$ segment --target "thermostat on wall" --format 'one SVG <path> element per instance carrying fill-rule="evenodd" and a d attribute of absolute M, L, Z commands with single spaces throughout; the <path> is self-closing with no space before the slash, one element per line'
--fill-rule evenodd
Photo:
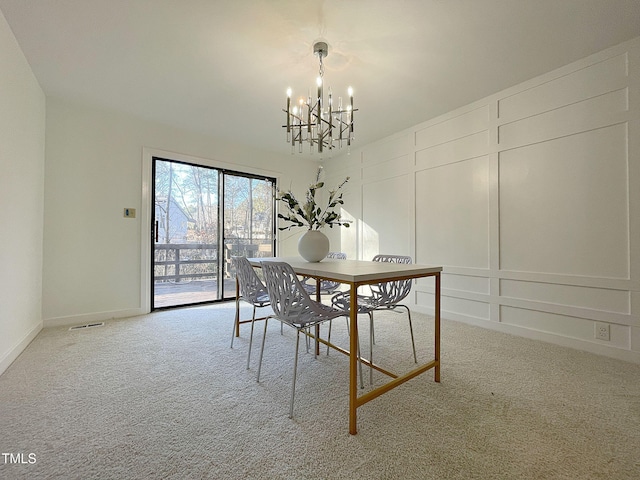
<path fill-rule="evenodd" d="M 124 208 L 124 217 L 127 218 L 135 218 L 136 216 L 136 210 L 133 208 Z"/>

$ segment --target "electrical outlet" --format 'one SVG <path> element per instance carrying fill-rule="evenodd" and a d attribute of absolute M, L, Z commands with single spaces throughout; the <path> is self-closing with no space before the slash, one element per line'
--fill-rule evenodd
<path fill-rule="evenodd" d="M 610 325 L 606 323 L 597 323 L 596 321 L 595 326 L 595 338 L 600 340 L 609 341 L 610 339 Z"/>

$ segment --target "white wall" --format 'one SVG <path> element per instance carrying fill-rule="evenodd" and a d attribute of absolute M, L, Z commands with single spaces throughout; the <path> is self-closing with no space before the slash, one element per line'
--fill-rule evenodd
<path fill-rule="evenodd" d="M 444 317 L 629 360 L 640 361 L 640 37 L 369 145 L 362 146 L 350 155 L 325 162 L 326 169 L 334 179 L 348 174 L 353 177 L 347 209 L 360 219 L 356 236 L 344 237 L 344 248 L 367 260 L 377 252 L 411 254 L 418 263 L 444 265 L 442 304 Z M 424 280 L 415 285 L 413 300 L 419 310 L 431 311 L 433 303 L 433 280 Z M 594 335 L 596 321 L 610 326 L 610 341 L 598 340 Z"/>
<path fill-rule="evenodd" d="M 139 213 L 150 206 L 143 204 L 143 151 L 175 152 L 175 159 L 189 158 L 204 165 L 234 164 L 238 170 L 275 172 L 284 185 L 306 183 L 313 177 L 315 164 L 289 156 L 279 157 L 251 150 L 216 139 L 176 129 L 119 113 L 79 105 L 57 98 L 48 97 L 47 101 L 46 160 L 44 228 L 43 315 L 45 325 L 70 324 L 134 315 L 145 312 L 141 238 L 143 214 L 132 220 L 123 217 L 124 207 L 134 207 Z"/>
<path fill-rule="evenodd" d="M 2 373 L 42 328 L 41 308 L 43 189 L 45 128 L 45 97 L 35 78 L 4 17 L 0 11 L 0 238 L 0 373 Z"/>

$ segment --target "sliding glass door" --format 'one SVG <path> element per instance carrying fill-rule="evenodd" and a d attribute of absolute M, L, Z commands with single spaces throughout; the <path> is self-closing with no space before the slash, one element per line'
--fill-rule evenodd
<path fill-rule="evenodd" d="M 272 256 L 275 248 L 274 187 L 275 179 L 190 164 L 165 159 L 153 158 L 154 198 L 152 281 L 152 309 L 190 305 L 234 298 L 235 292 L 234 273 L 231 269 L 232 255 Z"/>
<path fill-rule="evenodd" d="M 225 273 L 227 277 L 234 278 L 234 274 L 231 270 L 230 256 L 239 255 L 250 257 L 266 257 L 274 255 L 275 224 L 274 219 L 274 194 L 275 182 L 271 179 L 254 178 L 237 174 L 225 174 L 224 179 L 224 190 L 223 213 L 224 219 L 223 242 L 227 259 L 225 263 Z M 235 297 L 235 283 L 229 284 L 228 282 L 224 284 L 224 297 Z"/>

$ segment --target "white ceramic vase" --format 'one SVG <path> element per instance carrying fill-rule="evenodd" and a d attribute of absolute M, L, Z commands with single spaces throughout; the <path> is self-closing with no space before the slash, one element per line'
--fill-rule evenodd
<path fill-rule="evenodd" d="M 329 251 L 330 247 L 329 239 L 320 230 L 307 230 L 300 238 L 298 242 L 298 251 L 301 257 L 310 262 L 318 262 L 325 258 Z"/>

